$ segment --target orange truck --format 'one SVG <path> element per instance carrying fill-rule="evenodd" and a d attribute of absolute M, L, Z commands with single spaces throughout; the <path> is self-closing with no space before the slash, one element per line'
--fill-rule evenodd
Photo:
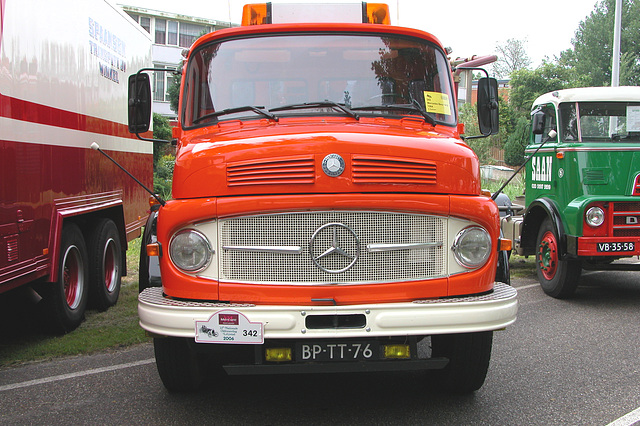
<path fill-rule="evenodd" d="M 174 128 L 177 150 L 171 200 L 162 203 L 150 217 L 143 239 L 148 248 L 141 259 L 140 324 L 154 339 L 157 368 L 165 387 L 172 391 L 191 390 L 210 382 L 213 371 L 241 374 L 329 373 L 351 371 L 434 370 L 433 379 L 452 392 L 473 392 L 483 385 L 488 368 L 494 332 L 516 321 L 517 293 L 510 285 L 505 253 L 511 241 L 501 239 L 498 207 L 481 188 L 478 158 L 461 137 L 451 67 L 441 43 L 430 33 L 389 25 L 389 8 L 381 4 L 330 5 L 331 13 L 325 14 L 321 6 L 268 4 L 245 5 L 242 26 L 205 34 L 190 47 L 182 72 L 178 127 Z M 130 130 L 146 132 L 151 108 L 148 74 L 142 72 L 130 78 Z M 481 130 L 487 135 L 497 130 L 496 81 L 488 78 L 480 80 L 479 117 Z"/>

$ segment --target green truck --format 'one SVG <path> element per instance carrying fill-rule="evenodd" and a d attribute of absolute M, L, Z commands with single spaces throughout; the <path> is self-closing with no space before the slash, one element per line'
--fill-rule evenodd
<path fill-rule="evenodd" d="M 516 205 L 503 197 L 498 197 L 497 202 L 503 212 L 501 227 L 505 237 L 513 240 L 513 250 L 520 255 L 534 255 L 538 277 L 543 290 L 552 297 L 567 298 L 575 292 L 582 269 L 601 270 L 640 270 L 640 265 L 629 261 L 615 262 L 620 259 L 640 255 L 640 87 L 590 87 L 555 91 L 538 97 L 533 104 L 530 139 L 525 154 L 528 159 L 525 169 L 526 184 L 524 205 Z"/>

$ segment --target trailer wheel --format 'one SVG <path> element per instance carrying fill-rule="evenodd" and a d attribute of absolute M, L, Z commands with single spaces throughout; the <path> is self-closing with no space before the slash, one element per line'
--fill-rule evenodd
<path fill-rule="evenodd" d="M 443 335 L 431 335 L 432 349 L 432 357 L 444 357 L 450 360 L 444 369 L 435 372 L 439 385 L 449 392 L 461 394 L 470 393 L 480 389 L 484 383 L 489 365 L 492 347 L 493 331 Z"/>
<path fill-rule="evenodd" d="M 117 227 L 113 221 L 109 219 L 103 219 L 96 224 L 89 237 L 88 244 L 89 255 L 90 287 L 90 300 L 92 305 L 99 310 L 103 311 L 116 304 L 118 299 L 121 285 L 122 269 L 122 254 L 121 243 Z"/>
<path fill-rule="evenodd" d="M 546 218 L 543 222 L 537 236 L 536 263 L 536 270 L 539 281 L 545 293 L 555 298 L 561 299 L 571 296 L 576 290 L 581 271 L 581 266 L 578 260 L 571 259 L 561 260 L 559 256 L 559 240 L 552 222 L 550 218 Z"/>
<path fill-rule="evenodd" d="M 189 343 L 186 338 L 166 337 L 154 338 L 154 350 L 156 361 L 157 370 L 165 388 L 171 392 L 185 392 L 194 391 L 198 389 L 202 386 L 204 379 L 200 361 L 195 351 L 190 348 Z"/>
<path fill-rule="evenodd" d="M 84 318 L 88 295 L 88 269 L 87 250 L 83 236 L 79 228 L 73 222 L 64 226 L 62 233 L 60 251 L 58 281 L 46 287 L 45 302 L 51 317 L 50 327 L 54 332 L 62 334 L 73 330 L 78 327 Z"/>

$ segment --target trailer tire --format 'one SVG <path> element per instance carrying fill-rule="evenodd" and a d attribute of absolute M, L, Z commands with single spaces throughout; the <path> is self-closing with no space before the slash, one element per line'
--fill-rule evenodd
<path fill-rule="evenodd" d="M 46 286 L 44 301 L 50 317 L 49 327 L 54 333 L 64 334 L 77 328 L 84 319 L 88 296 L 88 259 L 86 246 L 83 235 L 77 225 L 69 223 L 64 225 L 61 237 L 58 276 L 57 281 Z"/>
<path fill-rule="evenodd" d="M 186 338 L 166 337 L 154 338 L 154 351 L 156 360 L 156 364 L 159 375 L 166 389 L 171 392 L 189 392 L 197 390 L 201 387 L 204 381 L 203 372 L 198 355 L 190 346 Z"/>
<path fill-rule="evenodd" d="M 443 357 L 448 358 L 449 362 L 445 368 L 436 372 L 437 383 L 448 392 L 460 394 L 471 393 L 481 388 L 484 383 L 487 374 L 491 356 L 493 331 L 484 331 L 486 332 L 467 333 L 431 336 L 432 348 L 432 357 Z"/>
<path fill-rule="evenodd" d="M 560 299 L 570 297 L 576 290 L 581 272 L 581 265 L 579 260 L 573 259 L 560 260 L 559 249 L 559 237 L 550 218 L 547 217 L 543 222 L 538 232 L 536 243 L 536 270 L 539 281 L 544 292 L 550 296 Z"/>
<path fill-rule="evenodd" d="M 109 219 L 101 219 L 90 234 L 88 238 L 90 298 L 91 305 L 100 311 L 104 311 L 117 303 L 121 286 L 122 270 L 122 249 L 120 237 L 115 223 Z"/>

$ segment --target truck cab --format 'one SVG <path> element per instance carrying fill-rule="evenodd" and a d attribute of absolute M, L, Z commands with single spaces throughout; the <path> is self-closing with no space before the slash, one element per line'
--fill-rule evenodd
<path fill-rule="evenodd" d="M 387 25 L 389 11 L 371 3 L 343 10 L 340 19 L 353 13 L 360 22 L 309 22 L 309 17 L 286 23 L 278 4 L 245 7 L 245 26 L 206 34 L 191 46 L 183 71 L 172 196 L 157 212 L 156 240 L 148 246 L 159 257 L 161 287 L 147 287 L 139 296 L 140 325 L 154 337 L 158 370 L 165 386 L 171 390 L 193 389 L 205 381 L 203 371 L 220 364 L 228 374 L 326 373 L 344 371 L 439 370 L 446 388 L 469 393 L 481 387 L 488 368 L 493 332 L 514 322 L 517 310 L 516 291 L 495 276 L 501 244 L 497 205 L 481 191 L 478 158 L 461 139 L 451 69 L 444 49 L 434 36 L 421 31 Z M 496 120 L 490 101 L 481 97 L 486 118 Z M 234 351 L 233 362 L 223 362 L 224 352 Z M 425 342 L 428 352 L 420 356 L 418 346 Z"/>
<path fill-rule="evenodd" d="M 640 254 L 640 122 L 640 87 L 601 87 L 560 90 L 540 96 L 532 106 L 532 125 L 531 138 L 525 152 L 531 157 L 526 167 L 525 214 L 520 217 L 506 219 L 507 236 L 514 238 L 517 252 L 526 255 L 535 255 L 539 280 L 544 290 L 553 297 L 566 297 L 574 293 L 582 268 L 636 270 L 639 265 L 626 263 L 611 263 L 615 260 Z"/>

